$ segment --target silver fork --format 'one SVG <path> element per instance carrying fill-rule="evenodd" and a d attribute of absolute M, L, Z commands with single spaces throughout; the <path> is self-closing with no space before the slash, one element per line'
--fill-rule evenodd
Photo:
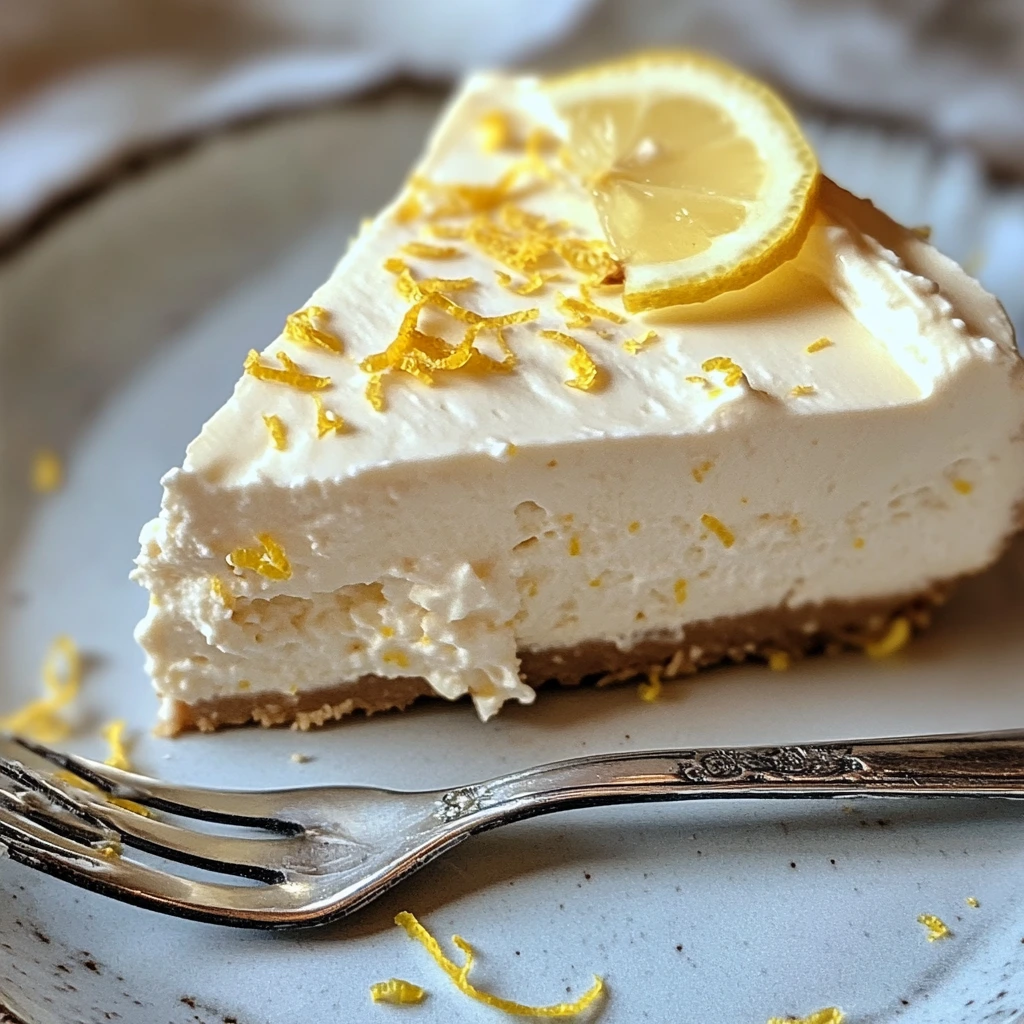
<path fill-rule="evenodd" d="M 0 733 L 0 846 L 13 860 L 113 898 L 173 915 L 227 925 L 262 928 L 285 928 L 322 923 L 350 914 L 474 834 L 532 816 L 597 805 L 689 799 L 953 796 L 1024 798 L 1024 731 L 797 745 L 606 754 L 563 761 L 448 790 L 409 792 L 342 786 L 243 792 L 195 788 L 149 779 Z M 246 885 L 202 880 L 162 870 L 123 855 L 122 846 L 257 883 Z M 53 765 L 96 787 L 89 792 L 54 777 Z M 218 834 L 190 827 L 181 818 L 233 827 Z M 145 806 L 149 816 L 114 802 L 112 798 Z"/>

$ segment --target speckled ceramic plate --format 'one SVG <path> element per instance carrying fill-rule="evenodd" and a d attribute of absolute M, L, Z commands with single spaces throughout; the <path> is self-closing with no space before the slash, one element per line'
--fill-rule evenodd
<path fill-rule="evenodd" d="M 337 782 L 440 787 L 578 753 L 662 746 L 777 742 L 1024 725 L 1024 549 L 1017 547 L 997 570 L 965 586 L 938 626 L 900 660 L 877 665 L 856 657 L 806 663 L 788 674 L 733 668 L 670 686 L 659 705 L 640 703 L 632 688 L 545 693 L 533 708 L 512 707 L 484 726 L 467 706 L 431 705 L 308 734 L 247 730 L 161 741 L 147 734 L 156 709 L 130 634 L 146 598 L 127 578 L 139 527 L 158 507 L 158 478 L 228 392 L 247 348 L 265 341 L 326 273 L 362 214 L 376 208 L 396 185 L 434 114 L 432 103 L 405 98 L 300 117 L 210 142 L 119 187 L 50 228 L 0 270 L 1 576 L 0 686 L 5 707 L 34 693 L 41 657 L 55 633 L 70 632 L 90 658 L 72 746 L 97 754 L 99 723 L 123 715 L 137 738 L 133 757 L 142 770 L 177 780 L 242 787 Z M 918 802 L 665 806 L 585 811 L 524 823 L 475 840 L 349 921 L 318 931 L 290 934 L 243 933 L 179 921 L 113 903 L 0 860 L 0 1003 L 29 1024 L 88 1022 L 281 1024 L 405 1019 L 430 1022 L 495 1020 L 495 1011 L 469 1003 L 393 924 L 395 911 L 410 908 L 444 939 L 457 931 L 479 946 L 478 983 L 524 1001 L 549 1002 L 579 995 L 597 972 L 609 983 L 601 1021 L 746 1024 L 838 1003 L 852 1024 L 897 1020 L 925 1024 L 1019 1019 L 1024 1010 L 1024 807 L 997 803 Z M 821 148 L 831 172 L 912 222 L 934 222 L 939 241 L 961 258 L 975 251 L 996 207 L 959 156 L 937 160 L 921 146 L 841 129 L 820 130 Z M 30 452 L 43 443 L 67 453 L 68 481 L 62 493 L 36 500 L 24 486 Z M 397 974 L 430 991 L 426 1004 L 402 1011 L 369 1004 L 369 984 Z M 952 927 L 953 938 L 930 944 L 916 917 L 936 913 Z M 985 273 L 1013 276 L 1003 261 Z"/>

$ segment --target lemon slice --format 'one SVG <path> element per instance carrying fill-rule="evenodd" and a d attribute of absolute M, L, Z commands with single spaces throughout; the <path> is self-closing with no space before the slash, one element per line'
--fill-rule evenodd
<path fill-rule="evenodd" d="M 816 157 L 786 105 L 767 86 L 708 56 L 687 51 L 649 53 L 548 81 L 544 87 L 565 132 L 567 163 L 591 190 L 606 236 L 625 272 L 624 305 L 631 312 L 700 301 L 751 284 L 796 254 L 810 224 L 819 174 Z"/>

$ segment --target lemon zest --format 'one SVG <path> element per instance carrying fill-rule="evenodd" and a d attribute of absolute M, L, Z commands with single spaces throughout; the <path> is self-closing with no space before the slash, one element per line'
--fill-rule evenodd
<path fill-rule="evenodd" d="M 645 702 L 652 703 L 656 701 L 660 698 L 662 690 L 662 671 L 660 667 L 654 666 L 647 671 L 647 680 L 639 684 L 637 692 L 640 699 Z"/>
<path fill-rule="evenodd" d="M 45 695 L 27 704 L 17 711 L 0 718 L 0 729 L 28 737 L 42 743 L 53 743 L 64 739 L 70 733 L 70 726 L 60 713 L 75 697 L 79 691 L 82 678 L 82 663 L 79 651 L 73 640 L 68 635 L 60 635 L 53 640 L 42 664 L 42 677 Z"/>
<path fill-rule="evenodd" d="M 622 346 L 625 351 L 632 355 L 636 355 L 659 340 L 658 334 L 653 330 L 649 330 L 641 337 L 628 339 L 624 341 Z"/>
<path fill-rule="evenodd" d="M 310 306 L 290 314 L 286 319 L 284 335 L 288 340 L 311 347 L 319 347 L 337 354 L 343 353 L 344 348 L 342 340 L 332 333 L 316 326 L 315 320 L 326 321 L 331 317 L 327 310 L 319 306 Z"/>
<path fill-rule="evenodd" d="M 771 671 L 779 672 L 788 670 L 791 666 L 791 657 L 788 652 L 781 650 L 773 650 L 768 652 L 767 665 Z"/>
<path fill-rule="evenodd" d="M 543 330 L 538 333 L 544 339 L 554 341 L 572 350 L 573 353 L 569 361 L 569 367 L 576 376 L 564 382 L 566 386 L 585 391 L 593 390 L 598 381 L 598 367 L 584 346 L 573 337 L 563 332 L 552 330 Z"/>
<path fill-rule="evenodd" d="M 833 346 L 834 344 L 828 337 L 821 337 L 806 347 L 806 352 L 812 354 Z"/>
<path fill-rule="evenodd" d="M 264 423 L 269 433 L 272 445 L 277 451 L 284 451 L 287 447 L 287 430 L 282 420 L 276 414 L 264 414 L 263 419 Z"/>
<path fill-rule="evenodd" d="M 933 942 L 943 939 L 952 937 L 952 933 L 948 926 L 939 918 L 935 915 L 931 914 L 922 914 L 918 916 L 917 921 L 927 929 L 927 938 L 929 942 Z"/>
<path fill-rule="evenodd" d="M 961 478 L 956 478 L 952 480 L 952 487 L 961 495 L 968 495 L 973 492 L 974 487 L 971 482 Z"/>
<path fill-rule="evenodd" d="M 885 636 L 876 641 L 865 644 L 864 649 L 868 656 L 875 659 L 881 659 L 893 655 L 902 649 L 909 642 L 911 635 L 910 621 L 905 617 L 901 616 L 893 620 Z"/>
<path fill-rule="evenodd" d="M 275 352 L 275 356 L 282 365 L 280 369 L 262 363 L 259 353 L 251 349 L 244 363 L 244 371 L 258 380 L 284 384 L 302 391 L 315 391 L 330 387 L 332 383 L 331 378 L 313 375 L 302 372 L 294 361 L 283 352 Z"/>
<path fill-rule="evenodd" d="M 687 596 L 687 580 L 683 578 L 677 578 L 674 584 L 673 591 L 677 606 L 685 603 Z"/>
<path fill-rule="evenodd" d="M 980 903 L 978 899 L 972 896 L 965 897 L 965 903 L 970 907 L 976 909 L 980 907 Z"/>
<path fill-rule="evenodd" d="M 701 465 L 692 469 L 691 474 L 696 482 L 700 483 L 703 482 L 705 476 L 710 470 L 714 468 L 714 463 L 706 459 Z"/>
<path fill-rule="evenodd" d="M 395 220 L 399 223 L 407 223 L 417 218 L 423 214 L 423 204 L 419 195 L 415 191 L 411 190 L 398 205 L 395 209 Z"/>
<path fill-rule="evenodd" d="M 103 737 L 110 747 L 110 752 L 104 763 L 109 766 L 124 771 L 133 771 L 124 740 L 124 734 L 127 723 L 122 719 L 117 719 L 104 726 L 102 732 Z"/>
<path fill-rule="evenodd" d="M 720 356 L 707 359 L 702 364 L 702 369 L 706 372 L 719 371 L 725 375 L 724 382 L 726 386 L 732 387 L 738 384 L 745 376 L 744 370 L 729 357 Z"/>
<path fill-rule="evenodd" d="M 282 581 L 290 579 L 292 574 L 291 565 L 283 549 L 270 533 L 262 533 L 256 537 L 262 547 L 238 548 L 231 552 L 227 560 L 235 568 L 251 570 L 271 580 Z"/>
<path fill-rule="evenodd" d="M 631 521 L 627 528 L 629 533 L 634 534 L 641 529 L 641 523 L 638 521 Z"/>
<path fill-rule="evenodd" d="M 494 153 L 510 146 L 513 136 L 511 121 L 506 113 L 500 110 L 492 110 L 483 115 L 477 125 L 477 131 L 481 149 L 487 153 Z"/>
<path fill-rule="evenodd" d="M 706 513 L 701 516 L 701 523 L 717 537 L 725 548 L 731 548 L 735 541 L 735 535 L 718 519 L 712 515 Z"/>
<path fill-rule="evenodd" d="M 569 538 L 568 552 L 571 557 L 576 557 L 580 555 L 581 551 L 581 543 L 578 535 L 574 534 Z"/>
<path fill-rule="evenodd" d="M 222 605 L 230 610 L 234 608 L 236 601 L 235 595 L 229 591 L 222 580 L 216 576 L 210 577 L 210 589 L 212 594 Z"/>
<path fill-rule="evenodd" d="M 810 395 L 815 393 L 816 389 L 814 385 L 797 385 L 792 388 L 790 394 L 794 397 L 801 397 Z"/>
<path fill-rule="evenodd" d="M 382 660 L 388 664 L 393 664 L 401 668 L 407 668 L 410 664 L 407 656 L 403 651 L 397 650 L 385 652 L 382 656 Z"/>
<path fill-rule="evenodd" d="M 834 1006 L 820 1009 L 802 1018 L 787 1017 L 783 1018 L 775 1017 L 768 1020 L 767 1024 L 842 1024 L 846 1017 L 839 1008 Z"/>
<path fill-rule="evenodd" d="M 379 412 L 383 412 L 386 406 L 383 390 L 383 374 L 379 373 L 371 375 L 366 385 L 365 392 L 365 397 L 375 411 Z"/>
<path fill-rule="evenodd" d="M 626 318 L 616 312 L 596 304 L 592 299 L 585 281 L 579 284 L 580 297 L 567 296 L 561 292 L 556 293 L 556 307 L 566 320 L 566 324 L 570 329 L 590 326 L 594 319 L 601 319 L 618 324 L 626 323 Z"/>
<path fill-rule="evenodd" d="M 333 432 L 337 434 L 344 433 L 347 429 L 345 421 L 339 414 L 325 407 L 319 395 L 313 393 L 312 397 L 316 405 L 317 413 L 317 430 L 318 438 L 322 439 L 328 434 Z"/>
<path fill-rule="evenodd" d="M 60 488 L 63 481 L 63 467 L 60 458 L 53 450 L 43 449 L 36 453 L 33 460 L 31 477 L 32 487 L 36 493 L 50 493 Z"/>
<path fill-rule="evenodd" d="M 413 240 L 403 245 L 400 251 L 404 254 L 416 258 L 432 260 L 443 260 L 461 257 L 463 253 L 456 246 L 438 246 L 425 242 Z"/>
<path fill-rule="evenodd" d="M 511 1015 L 538 1018 L 563 1018 L 578 1015 L 595 1003 L 604 990 L 604 981 L 596 975 L 592 987 L 578 999 L 570 1004 L 565 1002 L 546 1006 L 533 1006 L 506 999 L 478 989 L 467 979 L 476 956 L 470 944 L 456 934 L 451 941 L 465 956 L 465 964 L 460 967 L 447 957 L 434 937 L 410 912 L 400 912 L 395 919 L 395 923 L 406 931 L 407 935 L 421 944 L 435 962 L 450 978 L 458 990 L 471 999 Z"/>
<path fill-rule="evenodd" d="M 864 548 L 866 542 L 863 537 L 858 536 L 854 538 L 853 543 L 853 547 L 858 550 Z"/>
<path fill-rule="evenodd" d="M 387 981 L 373 984 L 370 988 L 371 999 L 375 1003 L 385 1003 L 395 1005 L 403 1005 L 418 1004 L 423 1002 L 427 994 L 425 990 L 416 984 L 397 978 L 392 978 Z"/>
<path fill-rule="evenodd" d="M 557 271 L 532 271 L 527 273 L 525 282 L 516 283 L 511 275 L 501 270 L 495 270 L 495 276 L 498 284 L 507 290 L 520 295 L 528 295 L 536 293 L 552 281 L 561 279 L 562 275 Z"/>
<path fill-rule="evenodd" d="M 922 240 L 929 241 L 933 233 L 933 229 L 931 225 L 924 224 L 910 227 L 911 234 L 912 233 Z"/>

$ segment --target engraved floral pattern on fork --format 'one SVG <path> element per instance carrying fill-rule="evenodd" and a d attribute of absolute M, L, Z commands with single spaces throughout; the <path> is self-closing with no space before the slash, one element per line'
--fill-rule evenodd
<path fill-rule="evenodd" d="M 780 781 L 803 778 L 828 779 L 854 779 L 861 773 L 869 770 L 868 765 L 860 758 L 853 756 L 851 747 L 792 746 L 772 748 L 698 751 L 681 751 L 677 772 L 680 779 L 696 783 L 706 783 L 722 781 Z"/>

